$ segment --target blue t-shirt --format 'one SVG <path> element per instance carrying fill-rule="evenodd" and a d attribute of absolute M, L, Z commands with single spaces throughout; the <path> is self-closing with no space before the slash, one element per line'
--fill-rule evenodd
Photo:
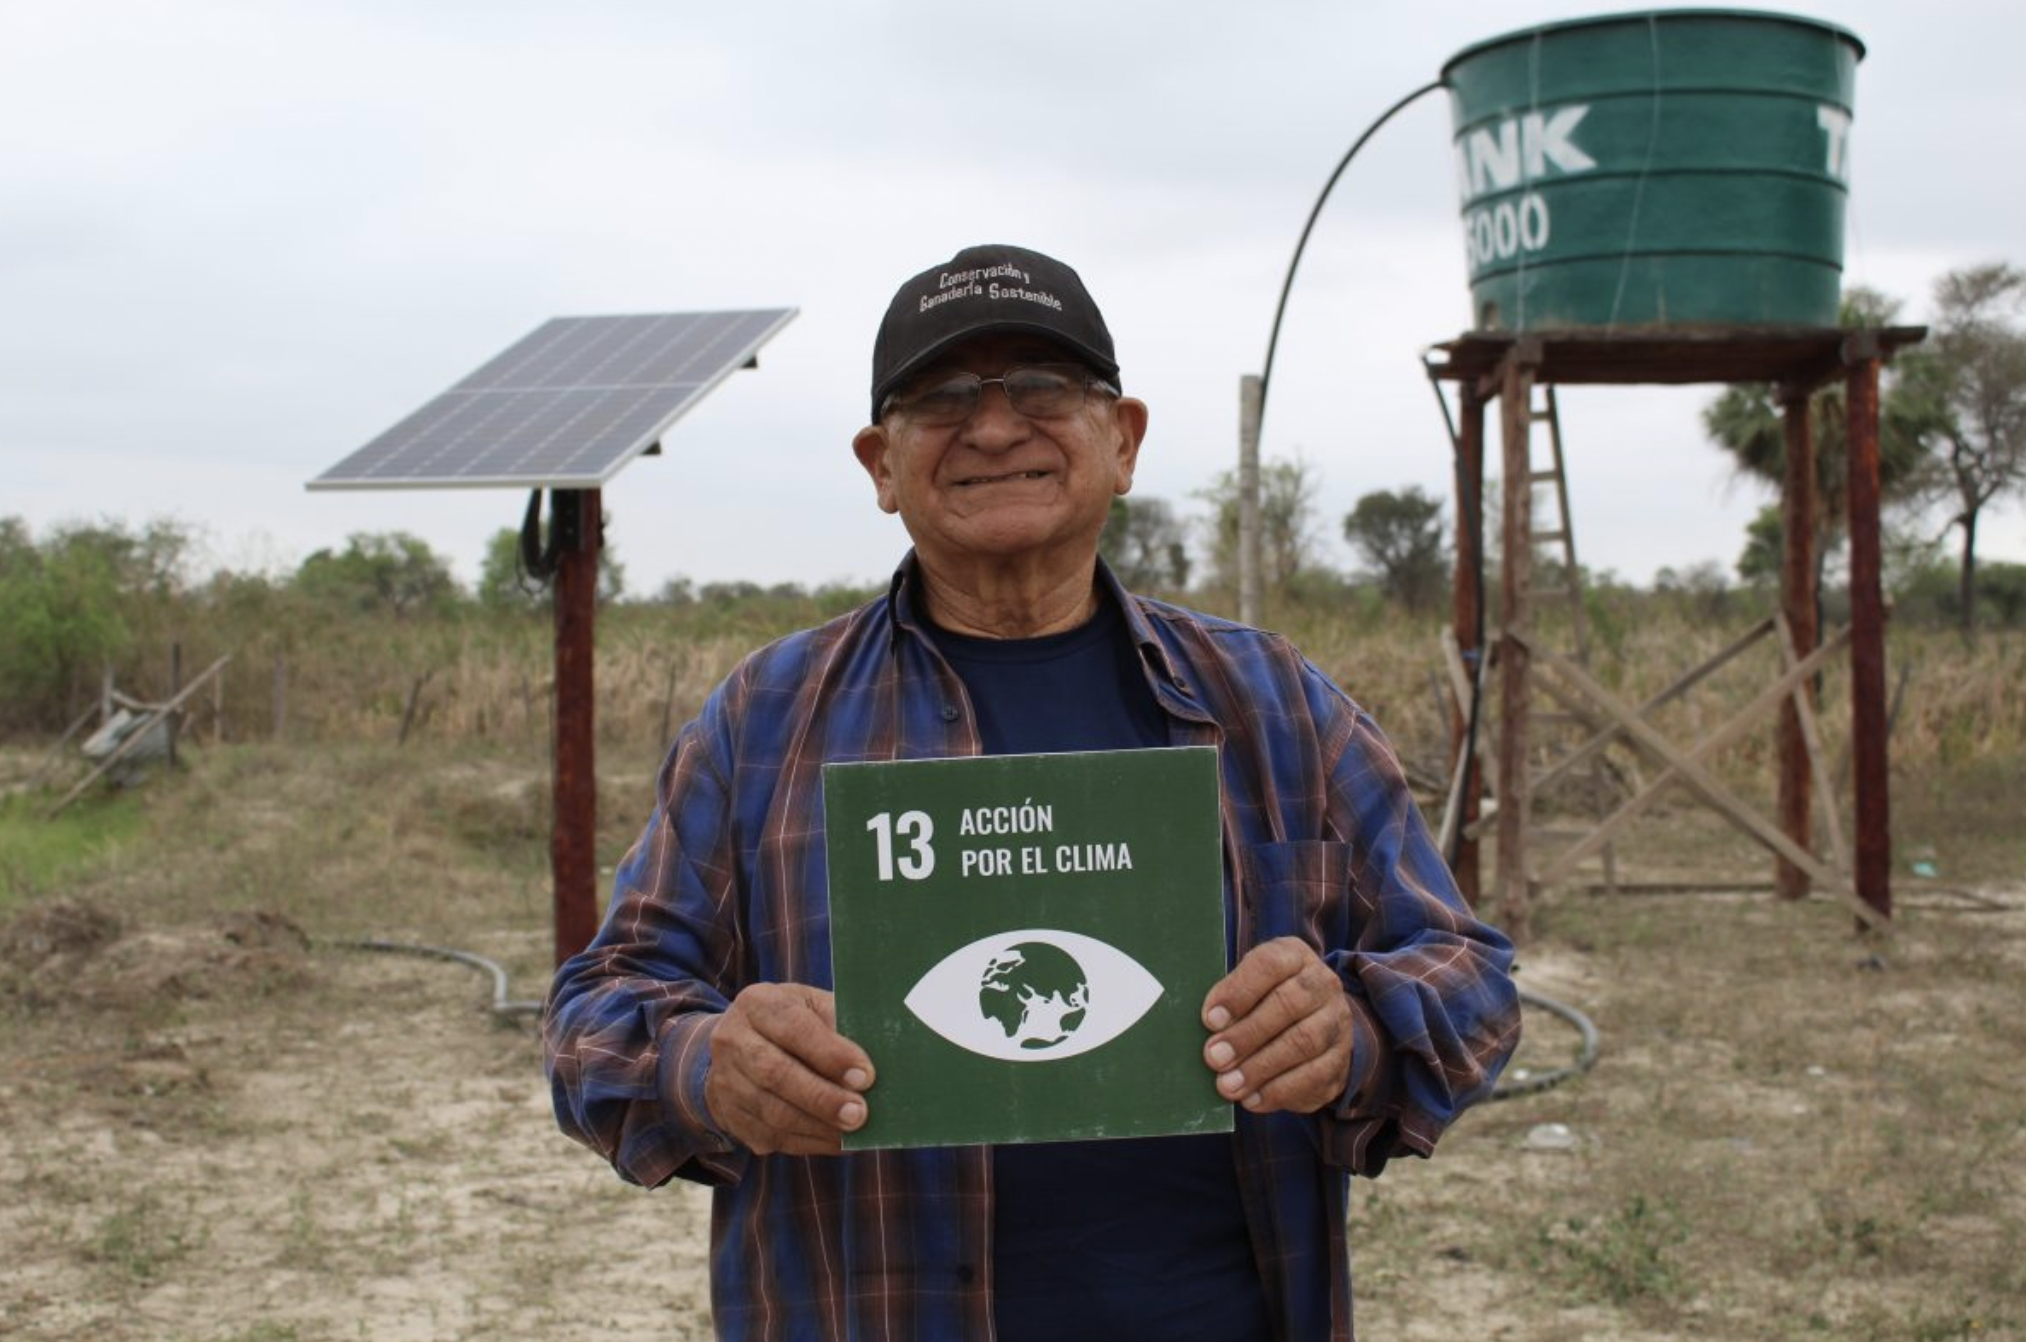
<path fill-rule="evenodd" d="M 1222 1134 L 1001 1146 L 993 1149 L 995 1329 L 1001 1342 L 1116 1342 L 1245 1342 L 1271 1334 L 1259 1269 L 1254 1259 L 1235 1173 L 1231 1136 Z M 1168 732 L 1121 613 L 1107 600 L 1092 621 L 1065 633 L 1015 641 L 973 638 L 930 627 L 930 636 L 967 686 L 987 754 L 1038 753 L 1166 746 Z"/>

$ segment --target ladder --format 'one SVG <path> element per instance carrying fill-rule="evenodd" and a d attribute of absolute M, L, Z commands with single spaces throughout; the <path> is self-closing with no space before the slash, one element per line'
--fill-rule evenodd
<path fill-rule="evenodd" d="M 1545 426 L 1546 434 L 1528 434 L 1528 453 L 1533 458 L 1544 440 L 1547 454 L 1545 465 L 1530 459 L 1526 485 L 1546 507 L 1528 507 L 1528 541 L 1536 560 L 1528 565 L 1529 582 L 1524 594 L 1536 617 L 1560 610 L 1567 618 L 1567 653 L 1580 667 L 1589 668 L 1590 635 L 1580 567 L 1577 559 L 1560 420 L 1555 385 L 1529 381 L 1525 414 L 1529 426 Z M 1570 753 L 1605 725 L 1573 700 L 1561 699 L 1558 706 L 1531 712 L 1529 787 L 1537 797 L 1566 782 L 1580 781 L 1595 820 L 1600 822 L 1611 812 L 1614 782 L 1601 750 L 1586 751 L 1570 768 L 1565 766 Z M 1587 835 L 1594 826 L 1574 828 L 1543 825 L 1530 807 L 1529 838 L 1567 843 Z M 1598 853 L 1606 890 L 1617 892 L 1616 848 L 1607 842 Z M 1549 563 L 1538 561 L 1542 550 L 1549 552 Z"/>

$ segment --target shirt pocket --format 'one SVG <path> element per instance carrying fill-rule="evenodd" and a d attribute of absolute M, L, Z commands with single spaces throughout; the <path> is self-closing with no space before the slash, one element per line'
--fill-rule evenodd
<path fill-rule="evenodd" d="M 1348 947 L 1350 912 L 1356 904 L 1357 859 L 1353 845 L 1336 841 L 1302 840 L 1249 845 L 1241 851 L 1250 944 L 1254 945 L 1283 936 L 1296 936 L 1321 954 Z"/>

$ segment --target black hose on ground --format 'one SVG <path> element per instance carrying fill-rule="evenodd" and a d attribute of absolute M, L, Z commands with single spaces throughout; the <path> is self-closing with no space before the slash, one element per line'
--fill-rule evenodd
<path fill-rule="evenodd" d="M 1489 1097 L 1493 1102 L 1545 1091 L 1589 1070 L 1596 1060 L 1600 1047 L 1600 1036 L 1595 1026 L 1583 1013 L 1568 1005 L 1521 988 L 1518 995 L 1522 1005 L 1536 1007 L 1560 1018 L 1574 1027 L 1579 1034 L 1579 1045 L 1570 1065 L 1500 1083 Z"/>
<path fill-rule="evenodd" d="M 500 1016 L 525 1015 L 539 1015 L 544 1008 L 540 1000 L 512 999 L 508 996 L 508 979 L 506 973 L 497 963 L 471 952 L 456 949 L 375 939 L 362 939 L 335 943 L 342 948 L 392 954 L 402 954 L 456 961 L 490 975 L 493 985 L 493 999 L 489 1010 Z"/>
<path fill-rule="evenodd" d="M 1570 1065 L 1501 1083 L 1488 1098 L 1494 1101 L 1542 1092 L 1592 1068 L 1600 1051 L 1600 1036 L 1594 1024 L 1576 1008 L 1522 988 L 1517 995 L 1523 1005 L 1539 1008 L 1568 1022 L 1579 1034 L 1579 1045 Z M 494 988 L 490 1011 L 501 1016 L 540 1015 L 544 1004 L 538 1000 L 509 998 L 507 973 L 495 962 L 470 951 L 372 938 L 333 943 L 344 949 L 442 959 L 467 965 L 490 976 Z"/>

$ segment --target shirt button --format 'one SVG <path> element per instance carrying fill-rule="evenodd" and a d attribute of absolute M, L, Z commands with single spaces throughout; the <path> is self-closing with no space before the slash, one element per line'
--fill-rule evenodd
<path fill-rule="evenodd" d="M 941 718 L 947 722 L 954 722 L 960 717 L 960 710 L 953 704 L 945 704 L 941 710 Z"/>

